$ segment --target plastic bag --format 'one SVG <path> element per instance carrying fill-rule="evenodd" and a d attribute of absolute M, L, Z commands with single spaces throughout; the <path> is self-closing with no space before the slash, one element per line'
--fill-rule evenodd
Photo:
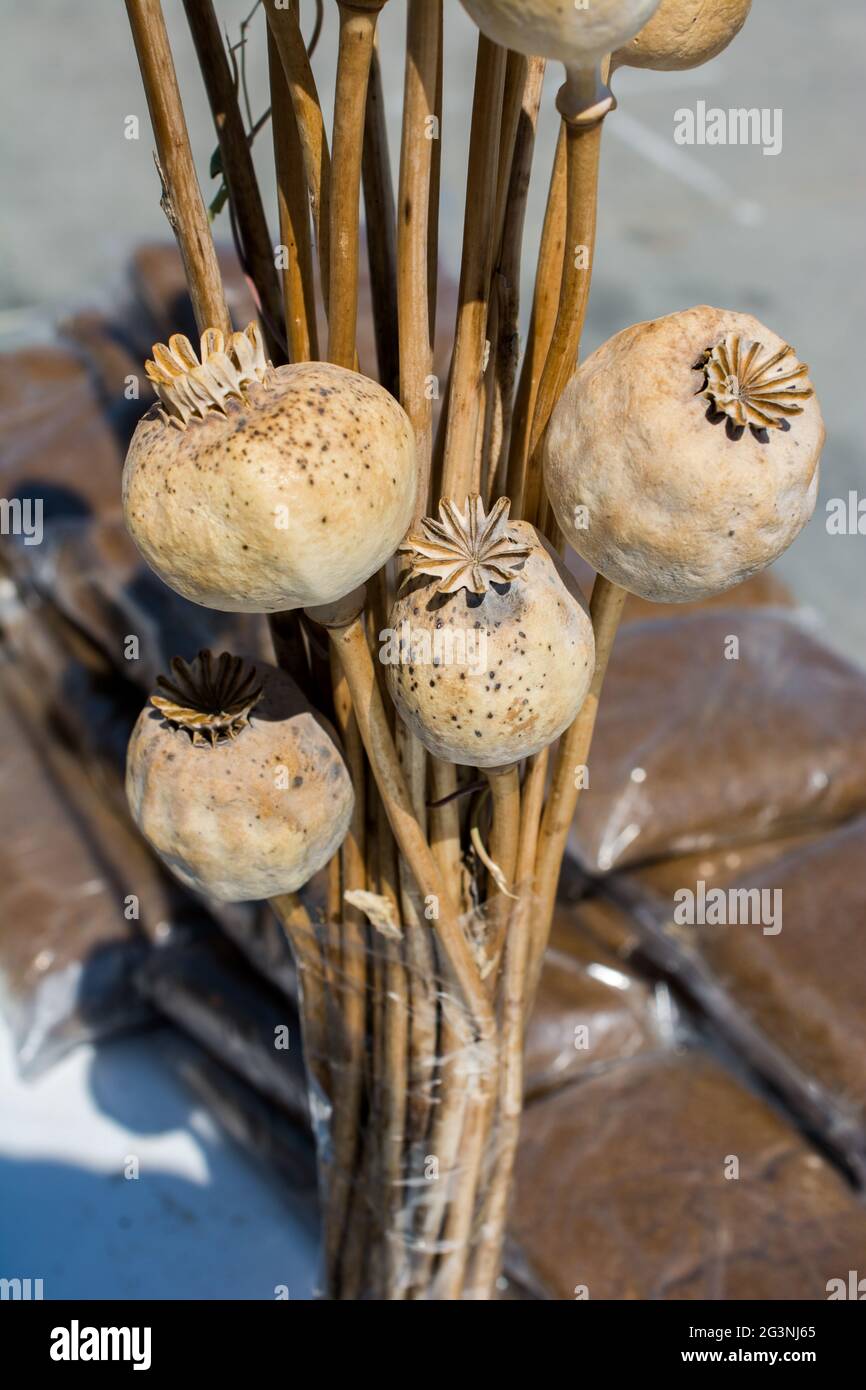
<path fill-rule="evenodd" d="M 727 1300 L 827 1299 L 827 1281 L 859 1266 L 866 1241 L 866 1213 L 839 1175 L 769 1105 L 730 1076 L 701 1051 L 630 1059 L 529 1106 L 524 1117 L 511 1228 L 517 1248 L 515 1267 L 535 1292 L 554 1299 Z"/>
<path fill-rule="evenodd" d="M 571 837 L 572 850 L 589 873 L 605 873 L 628 864 L 800 832 L 840 821 L 866 807 L 866 675 L 821 643 L 799 619 L 771 610 L 717 610 L 637 624 L 621 632 L 614 648 L 589 762 L 589 784 L 581 797 Z"/>

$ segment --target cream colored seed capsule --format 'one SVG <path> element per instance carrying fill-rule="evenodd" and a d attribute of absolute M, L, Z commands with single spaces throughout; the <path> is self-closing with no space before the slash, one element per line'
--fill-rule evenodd
<path fill-rule="evenodd" d="M 653 602 L 686 602 L 724 591 L 771 564 L 793 541 L 814 511 L 825 428 L 805 367 L 783 340 L 750 315 L 701 306 L 626 329 L 608 341 L 581 365 L 566 388 L 552 416 L 545 447 L 545 485 L 560 528 L 577 552 L 611 581 Z"/>
<path fill-rule="evenodd" d="M 573 0 L 462 0 L 464 7 L 484 34 L 492 41 L 526 55 L 559 60 L 568 66 L 590 67 L 624 43 L 645 24 L 659 4 L 659 0 L 591 0 L 586 6 L 573 4 Z"/>
<path fill-rule="evenodd" d="M 483 768 L 509 764 L 544 749 L 572 722 L 588 690 L 594 668 L 594 639 L 588 612 L 577 585 L 530 524 L 508 521 L 509 499 L 500 499 L 487 516 L 479 497 L 472 496 L 462 514 L 450 499 L 440 502 L 440 520 L 425 519 L 403 548 L 410 558 L 410 575 L 392 609 L 380 656 L 386 665 L 388 686 L 401 717 L 430 752 L 444 760 Z"/>
<path fill-rule="evenodd" d="M 275 668 L 224 654 L 217 659 L 204 651 L 189 665 L 178 658 L 138 720 L 128 746 L 126 790 L 133 817 L 147 840 L 181 883 L 207 896 L 227 902 L 261 899 L 297 890 L 333 856 L 347 832 L 354 801 L 353 786 L 329 725 L 308 705 L 289 676 Z"/>
<path fill-rule="evenodd" d="M 394 551 L 412 519 L 416 484 L 414 441 L 407 415 L 385 389 L 359 374 L 320 361 L 272 368 L 265 360 L 257 328 L 253 325 L 226 343 L 215 329 L 203 335 L 200 362 L 186 338 L 175 335 L 167 347 L 158 344 L 146 369 L 162 402 L 138 423 L 122 476 L 126 526 L 149 565 L 171 588 L 196 603 L 222 611 L 275 612 L 334 601 L 369 578 Z"/>
<path fill-rule="evenodd" d="M 693 68 L 709 61 L 725 49 L 738 34 L 750 12 L 752 0 L 667 0 L 662 0 L 656 12 L 630 42 L 617 49 L 612 58 L 612 67 L 628 66 L 661 70 L 679 70 Z"/>

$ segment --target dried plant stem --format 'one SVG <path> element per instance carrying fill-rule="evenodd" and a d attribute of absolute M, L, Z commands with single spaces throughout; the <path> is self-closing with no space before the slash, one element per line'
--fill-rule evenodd
<path fill-rule="evenodd" d="M 369 74 L 363 148 L 362 173 L 367 246 L 379 382 L 393 395 L 399 399 L 399 347 L 397 293 L 396 210 L 391 176 L 381 70 L 377 49 L 374 45 Z"/>
<path fill-rule="evenodd" d="M 522 791 L 524 809 L 515 872 L 518 898 L 513 907 L 505 944 L 505 959 L 500 1011 L 500 1064 L 498 1074 L 498 1102 L 493 1163 L 482 1194 L 478 1241 L 467 1283 L 466 1298 L 490 1299 L 500 1267 L 505 1234 L 508 1201 L 519 1134 L 523 1097 L 523 1055 L 526 1011 L 525 1002 L 530 951 L 530 926 L 534 913 L 533 880 L 549 753 L 547 748 L 530 760 Z"/>
<path fill-rule="evenodd" d="M 475 1176 L 470 1154 L 464 1154 L 463 1145 L 466 1130 L 475 1124 L 475 1097 L 471 1112 L 468 1088 L 469 1063 L 476 1051 L 460 1005 L 443 992 L 441 1014 L 439 1086 L 427 1154 L 435 1163 L 435 1174 L 428 1177 L 426 1161 L 422 1170 L 413 1172 L 413 1181 L 429 1183 L 419 1203 L 414 1227 L 413 1300 L 423 1300 L 429 1297 L 433 1283 L 433 1271 L 441 1250 L 446 1262 L 445 1273 L 434 1281 L 437 1297 L 457 1297 L 465 1252 L 450 1249 L 448 1243 L 460 1245 L 460 1223 L 455 1227 L 453 1219 L 447 1238 L 443 1228 L 453 1203 L 459 1200 L 464 1218 L 467 1202 L 474 1202 Z M 469 1169 L 464 1166 L 467 1156 L 471 1159 Z M 458 1256 L 448 1261 L 449 1254 Z"/>
<path fill-rule="evenodd" d="M 418 481 L 415 520 L 428 512 L 432 439 L 432 397 L 428 387 L 433 361 L 433 323 L 429 281 L 433 188 L 434 149 L 439 145 L 428 122 L 435 116 L 442 41 L 442 0 L 408 0 L 406 56 L 399 184 L 399 216 L 397 230 L 397 326 L 399 346 L 399 398 L 412 424 L 415 440 Z M 410 1134 L 413 1141 L 425 1137 L 433 1102 L 434 1061 L 437 1050 L 438 1010 L 435 993 L 435 955 L 431 933 L 411 896 L 411 885 L 404 881 L 404 911 L 407 921 L 407 954 L 412 1002 L 410 1076 L 411 1114 Z M 424 748 L 400 720 L 396 730 L 398 751 L 418 823 L 426 835 L 426 788 L 427 760 Z"/>
<path fill-rule="evenodd" d="M 429 120 L 436 119 L 436 99 L 442 39 L 442 0 L 407 0 L 407 43 L 400 167 L 397 260 L 398 322 L 400 374 L 399 398 L 412 424 L 415 437 L 418 469 L 416 520 L 429 512 L 433 401 L 428 382 L 432 376 L 435 305 L 430 296 L 430 248 L 434 206 L 433 192 L 434 154 L 440 143 Z"/>
<path fill-rule="evenodd" d="M 453 354 L 446 409 L 442 481 L 442 494 L 453 498 L 462 507 L 468 493 L 480 491 L 477 445 L 484 385 L 484 363 L 496 204 L 496 180 L 507 51 L 479 35 L 467 182 L 461 270 Z"/>
<path fill-rule="evenodd" d="M 201 333 L 210 326 L 229 334 L 232 330 L 206 210 L 196 174 L 175 70 L 161 6 L 158 0 L 125 0 L 156 142 L 160 176 L 163 183 L 162 206 L 178 241 L 197 325 Z"/>
<path fill-rule="evenodd" d="M 342 1037 L 338 1044 L 339 1062 L 335 1077 L 332 1134 L 333 1159 L 326 1208 L 325 1256 L 329 1285 L 334 1291 L 340 1287 L 340 1251 L 344 1236 L 358 1146 L 366 1034 L 367 939 L 364 914 L 344 901 L 341 905 L 341 949 L 340 994 Z M 350 827 L 340 850 L 342 892 L 367 888 L 365 856 L 366 827 L 364 754 L 347 681 L 341 668 L 335 663 L 333 686 L 335 718 L 343 743 L 344 755 L 356 795 Z"/>
<path fill-rule="evenodd" d="M 368 81 L 374 49 L 376 25 L 384 0 L 338 0 L 340 23 L 332 150 L 330 221 L 329 325 L 328 356 L 330 361 L 351 369 L 355 360 L 359 263 L 359 205 Z"/>
<path fill-rule="evenodd" d="M 461 893 L 461 872 L 462 858 L 460 832 L 460 808 L 455 798 L 430 810 L 430 842 L 433 855 L 446 882 L 453 887 L 455 900 L 459 902 Z M 453 796 L 457 789 L 457 768 L 453 765 L 432 757 L 429 759 L 432 800 L 436 803 Z"/>
<path fill-rule="evenodd" d="M 627 595 L 625 591 L 599 575 L 594 584 L 590 607 L 596 646 L 595 671 L 589 692 L 575 720 L 561 740 L 555 762 L 552 782 L 542 822 L 535 872 L 536 898 L 533 911 L 527 1000 L 530 1005 L 535 993 L 550 930 L 561 863 L 578 800 L 581 782 L 577 774 L 586 766 L 592 740 L 600 697 L 613 645 Z"/>
<path fill-rule="evenodd" d="M 331 1043 L 329 1035 L 327 1002 L 325 992 L 325 974 L 321 948 L 314 925 L 305 906 L 295 894 L 273 897 L 270 902 L 288 937 L 293 950 L 302 992 L 302 1014 L 304 1034 L 305 1061 L 322 1097 L 327 1098 L 331 1093 L 330 1059 Z"/>
<path fill-rule="evenodd" d="M 560 292 L 565 241 L 566 199 L 566 148 L 565 125 L 561 124 L 548 195 L 539 250 L 532 309 L 525 353 L 515 398 L 511 429 L 506 490 L 512 501 L 512 515 L 525 517 L 525 491 L 531 428 L 538 388 L 553 332 Z"/>
<path fill-rule="evenodd" d="M 490 445 L 487 464 L 488 494 L 491 500 L 507 491 L 506 480 L 514 403 L 514 390 L 519 359 L 519 327 L 520 281 L 524 226 L 538 115 L 546 65 L 543 59 L 526 59 L 512 157 L 506 183 L 497 200 L 503 197 L 498 257 L 494 271 L 491 297 L 496 309 L 496 334 L 488 333 L 493 345 L 491 368 L 492 403 L 490 413 Z M 509 54 L 509 66 L 515 55 Z"/>
<path fill-rule="evenodd" d="M 588 303 L 595 243 L 599 157 L 603 119 L 614 102 L 597 71 L 572 73 L 557 96 L 566 129 L 566 226 L 562 278 L 557 315 L 537 394 L 531 430 L 524 507 L 527 518 L 533 522 L 540 515 L 542 500 L 541 451 L 550 415 L 575 365 Z"/>
<path fill-rule="evenodd" d="M 410 1010 L 404 953 L 408 948 L 408 927 L 404 921 L 404 939 L 402 943 L 387 939 L 383 940 L 384 985 L 381 1002 L 383 1016 L 384 1046 L 381 1071 L 375 1081 L 380 1115 L 384 1228 L 386 1239 L 384 1282 L 386 1298 L 393 1300 L 402 1298 L 408 1285 L 408 1258 L 402 1212 L 405 1191 L 404 1174 L 404 1145 L 406 1136 L 409 1081 Z M 391 903 L 398 918 L 400 910 L 399 870 L 394 840 L 381 798 L 376 797 L 379 870 L 378 892 Z"/>
<path fill-rule="evenodd" d="M 453 1169 L 454 1191 L 450 1194 L 442 1236 L 443 1253 L 435 1284 L 438 1299 L 456 1300 L 461 1297 L 471 1253 L 472 1230 L 479 1179 L 483 1169 L 485 1155 L 491 1136 L 491 1122 L 496 1096 L 493 1080 L 496 1070 L 493 1051 L 464 1045 L 459 1072 L 460 1089 L 465 1091 L 465 1119 L 459 1146 L 459 1162 Z"/>
<path fill-rule="evenodd" d="M 513 899 L 507 895 L 513 891 L 518 852 L 521 795 L 518 763 L 506 767 L 488 770 L 487 776 L 492 798 L 493 814 L 489 853 L 503 875 L 506 891 L 496 884 L 488 882 L 489 919 L 486 946 L 488 959 L 494 964 L 487 981 L 491 992 L 495 990 L 501 953 Z"/>
<path fill-rule="evenodd" d="M 219 144 L 223 171 L 247 269 L 260 303 L 263 331 L 268 354 L 277 365 L 286 359 L 282 327 L 282 299 L 268 229 L 237 94 L 212 0 L 184 0 L 184 6 L 213 117 Z"/>
<path fill-rule="evenodd" d="M 309 203 L 303 171 L 303 153 L 294 109 L 273 32 L 268 27 L 268 50 L 273 136 L 281 244 L 285 249 L 286 262 L 282 272 L 282 288 L 289 359 L 294 363 L 318 359 L 319 350 L 313 282 Z"/>
<path fill-rule="evenodd" d="M 300 140 L 318 258 L 322 295 L 326 313 L 329 305 L 330 225 L 330 158 L 323 116 L 316 85 L 300 26 L 295 5 L 284 7 L 275 0 L 264 0 L 268 25 L 276 43 L 295 113 Z"/>

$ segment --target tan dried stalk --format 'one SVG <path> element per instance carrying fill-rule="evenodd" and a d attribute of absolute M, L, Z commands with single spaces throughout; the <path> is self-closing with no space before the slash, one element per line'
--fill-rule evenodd
<path fill-rule="evenodd" d="M 263 332 L 268 355 L 275 364 L 285 361 L 282 300 L 268 229 L 237 94 L 212 0 L 184 0 L 184 7 L 209 101 L 218 139 L 223 171 L 246 267 L 259 298 Z"/>
<path fill-rule="evenodd" d="M 332 149 L 329 268 L 329 324 L 328 359 L 351 370 L 355 361 L 359 264 L 359 206 L 368 82 L 374 48 L 377 19 L 385 0 L 339 0 L 339 42 Z"/>
<path fill-rule="evenodd" d="M 476 448 L 481 414 L 487 318 L 495 227 L 497 169 L 507 51 L 479 35 L 467 181 L 462 258 L 457 313 L 446 414 L 441 495 L 453 498 L 461 510 L 469 493 L 480 492 Z"/>
<path fill-rule="evenodd" d="M 329 1015 L 322 950 L 315 927 L 305 906 L 295 894 L 274 897 L 270 902 L 291 944 L 297 968 L 302 997 L 301 1015 L 303 1027 L 305 1062 L 322 1097 L 327 1099 L 331 1094 Z"/>
<path fill-rule="evenodd" d="M 489 914 L 485 942 L 486 955 L 491 965 L 488 984 L 491 994 L 496 990 L 500 961 L 512 904 L 519 843 L 521 794 L 518 763 L 507 767 L 487 770 L 487 778 L 492 798 L 492 827 L 488 852 L 502 874 L 504 886 L 491 881 L 492 875 L 488 875 L 487 901 Z"/>
<path fill-rule="evenodd" d="M 437 86 L 441 68 L 442 0 L 408 0 L 406 52 L 399 188 L 400 214 L 397 231 L 397 300 L 399 357 L 399 398 L 411 422 L 415 438 L 418 478 L 415 521 L 428 512 L 432 439 L 432 394 L 427 386 L 433 370 L 433 328 L 429 280 L 430 229 L 436 210 L 433 206 L 433 150 L 439 144 L 429 120 L 437 121 Z M 410 1087 L 412 1114 L 410 1141 L 425 1137 L 433 1102 L 434 1061 L 437 1049 L 438 1012 L 435 995 L 436 962 L 430 931 L 415 902 L 404 871 L 403 904 L 412 1012 L 411 1022 Z M 427 835 L 426 796 L 427 761 L 425 750 L 402 721 L 396 721 L 397 748 L 420 829 Z"/>
<path fill-rule="evenodd" d="M 482 1196 L 478 1225 L 478 1239 L 466 1285 L 467 1299 L 491 1299 L 501 1263 L 509 1196 L 518 1141 L 523 1101 L 523 1057 L 526 1010 L 525 998 L 530 957 L 530 927 L 534 910 L 533 883 L 540 817 L 542 812 L 549 753 L 547 748 L 530 760 L 522 791 L 524 809 L 515 872 L 518 897 L 514 905 L 507 931 L 500 1013 L 500 1053 L 495 1140 L 489 1177 Z"/>
<path fill-rule="evenodd" d="M 555 762 L 552 782 L 541 826 L 535 876 L 536 894 L 531 935 L 529 977 L 527 1000 L 530 1006 L 536 990 L 553 915 L 558 878 L 570 828 L 578 802 L 581 780 L 577 774 L 587 763 L 602 689 L 611 652 L 627 595 L 625 591 L 599 575 L 595 581 L 590 606 L 596 646 L 595 671 L 589 692 L 576 719 L 561 740 Z"/>
<path fill-rule="evenodd" d="M 327 313 L 329 301 L 330 233 L 330 187 L 331 171 L 327 137 L 315 80 L 294 5 L 284 7 L 275 0 L 264 0 L 268 25 L 276 43 L 294 109 L 301 146 L 317 253 L 323 302 Z"/>
<path fill-rule="evenodd" d="M 399 399 L 399 347 L 397 289 L 396 212 L 390 166 L 384 97 L 378 48 L 374 45 L 368 81 L 362 164 L 362 176 L 373 320 L 379 381 L 393 395 Z"/>
<path fill-rule="evenodd" d="M 489 502 L 506 493 L 507 462 L 514 391 L 519 355 L 519 307 L 523 233 L 537 122 L 546 64 L 544 60 L 509 53 L 503 107 L 503 131 L 497 180 L 496 239 L 497 254 L 491 283 L 488 339 L 491 343 L 482 476 Z"/>
<path fill-rule="evenodd" d="M 310 208 L 303 165 L 303 152 L 294 109 L 273 32 L 268 26 L 268 62 L 271 97 L 272 124 L 281 245 L 286 248 L 286 263 L 282 272 L 282 288 L 289 359 L 294 363 L 318 359 L 319 351 L 313 276 L 312 245 L 310 231 Z"/>
<path fill-rule="evenodd" d="M 364 754 L 347 681 L 338 663 L 332 673 L 335 720 L 343 742 L 344 757 L 355 789 L 355 802 L 349 830 L 339 852 L 343 898 L 341 906 L 341 967 L 339 985 L 342 1037 L 334 1040 L 338 1058 L 334 1076 L 332 1134 L 333 1155 L 325 1211 L 325 1257 L 329 1288 L 340 1288 L 340 1258 L 357 1159 L 366 1036 L 367 952 L 366 945 L 366 920 L 361 912 L 345 902 L 345 893 L 367 888 L 365 856 L 365 771 Z"/>
<path fill-rule="evenodd" d="M 525 492 L 531 428 L 538 388 L 553 332 L 559 299 L 565 241 L 566 202 L 565 129 L 564 123 L 560 128 L 552 172 L 538 256 L 532 309 L 526 347 L 515 397 L 511 426 L 506 493 L 512 500 L 512 515 L 525 517 Z"/>
<path fill-rule="evenodd" d="M 587 112 L 579 109 L 575 116 L 568 115 L 567 107 L 573 102 L 578 107 L 590 94 L 583 87 L 565 83 L 558 98 L 564 115 L 566 154 L 566 225 L 562 276 L 557 314 L 550 345 L 538 388 L 529 440 L 529 457 L 523 510 L 528 521 L 538 520 L 542 503 L 541 450 L 550 415 L 570 375 L 574 371 L 588 303 L 596 231 L 598 174 L 603 117 L 610 108 L 611 97 L 603 98 Z M 580 75 L 592 77 L 590 91 L 596 91 L 595 75 Z"/>
<path fill-rule="evenodd" d="M 167 32 L 159 0 L 125 0 L 157 148 L 158 167 L 163 186 L 162 207 L 177 238 L 198 329 L 201 334 L 209 327 L 219 328 L 227 337 L 232 330 L 206 210 L 197 178 Z"/>

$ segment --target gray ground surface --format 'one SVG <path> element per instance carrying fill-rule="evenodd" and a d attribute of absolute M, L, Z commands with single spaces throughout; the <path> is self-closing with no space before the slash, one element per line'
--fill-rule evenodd
<path fill-rule="evenodd" d="M 683 74 L 625 72 L 615 84 L 621 107 L 606 125 L 598 246 L 586 348 L 634 321 L 705 301 L 754 313 L 792 342 L 811 367 L 829 428 L 822 493 L 815 519 L 779 567 L 837 644 L 866 661 L 866 605 L 862 602 L 866 536 L 829 536 L 825 524 L 825 500 L 859 489 L 866 498 L 862 382 L 864 303 L 862 256 L 864 219 L 863 58 L 866 47 L 866 6 L 859 0 L 755 0 L 750 21 L 731 49 L 707 67 Z M 4 191 L 0 256 L 0 341 L 10 345 L 39 335 L 59 308 L 111 301 L 135 242 L 164 234 L 145 106 L 121 0 L 0 0 L 4 31 L 0 155 Z M 447 41 L 442 244 L 444 264 L 457 273 L 474 56 L 474 32 L 456 0 L 446 0 Z M 673 138 L 675 112 L 703 100 L 710 106 L 780 109 L 784 144 L 777 157 L 766 157 L 758 147 L 679 147 Z M 179 0 L 164 0 L 197 160 L 205 183 L 214 137 Z M 558 75 L 551 74 L 531 196 L 525 292 L 529 291 L 555 129 L 552 98 Z M 397 117 L 402 79 L 403 0 L 390 0 L 381 23 L 382 58 L 392 117 Z M 262 16 L 255 16 L 248 69 L 256 114 L 267 103 Z M 324 100 L 329 100 L 333 72 L 336 4 L 326 0 L 327 27 L 315 61 Z M 217 0 L 218 13 L 233 36 L 253 0 Z M 256 150 L 260 169 L 269 188 L 270 136 L 265 131 Z M 124 117 L 141 117 L 141 139 L 124 139 Z M 392 123 L 392 156 L 399 133 Z"/>

